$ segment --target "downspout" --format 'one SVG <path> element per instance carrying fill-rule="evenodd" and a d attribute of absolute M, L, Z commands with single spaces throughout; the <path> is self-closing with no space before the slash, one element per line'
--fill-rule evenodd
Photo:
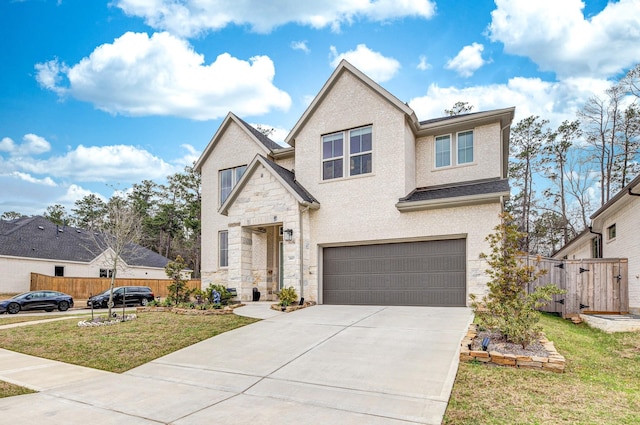
<path fill-rule="evenodd" d="M 300 299 L 302 300 L 304 297 L 304 263 L 303 259 L 304 253 L 304 249 L 303 226 L 303 214 L 308 211 L 310 207 L 306 206 L 304 209 L 300 210 L 299 216 L 300 248 L 299 246 L 300 266 L 300 271 L 299 269 L 300 277 Z"/>
<path fill-rule="evenodd" d="M 628 190 L 628 194 L 632 196 L 640 196 L 640 194 L 636 193 L 634 193 L 632 192 L 632 188 L 629 188 Z"/>
<path fill-rule="evenodd" d="M 603 252 L 603 237 L 602 233 L 595 232 L 592 230 L 592 226 L 589 226 L 588 228 L 590 233 L 599 236 L 599 246 L 601 258 L 603 258 L 604 257 Z"/>

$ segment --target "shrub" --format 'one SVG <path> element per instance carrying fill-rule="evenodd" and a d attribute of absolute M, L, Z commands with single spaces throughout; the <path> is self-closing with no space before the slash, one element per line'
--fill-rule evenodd
<path fill-rule="evenodd" d="M 287 288 L 282 288 L 279 293 L 279 305 L 282 306 L 288 306 L 292 304 L 296 301 L 297 297 L 297 293 L 293 287 L 289 287 Z"/>
<path fill-rule="evenodd" d="M 231 293 L 228 292 L 226 287 L 220 284 L 210 284 L 207 289 L 204 295 L 207 300 L 212 304 L 214 304 L 213 296 L 212 293 L 215 289 L 220 295 L 220 304 L 223 305 L 228 305 L 228 304 L 232 297 Z"/>
<path fill-rule="evenodd" d="M 472 305 L 480 326 L 499 331 L 511 342 L 519 344 L 525 347 L 539 337 L 542 328 L 538 324 L 540 313 L 536 310 L 551 300 L 553 294 L 561 294 L 566 292 L 551 284 L 539 287 L 531 293 L 526 292 L 528 285 L 544 274 L 546 270 L 535 271 L 534 267 L 525 264 L 522 260 L 524 253 L 519 250 L 520 243 L 525 235 L 517 230 L 517 226 L 510 214 L 504 212 L 501 216 L 501 223 L 495 228 L 495 232 L 486 238 L 491 248 L 490 254 L 481 254 L 490 267 L 487 271 L 491 281 L 487 284 L 489 291 L 479 302 L 474 295 L 470 295 Z"/>
<path fill-rule="evenodd" d="M 187 287 L 183 272 L 186 268 L 187 265 L 181 256 L 178 256 L 175 261 L 170 261 L 165 267 L 165 272 L 169 279 L 173 279 L 173 283 L 167 286 L 168 292 L 167 301 L 176 305 L 183 302 L 189 302 L 192 290 Z"/>

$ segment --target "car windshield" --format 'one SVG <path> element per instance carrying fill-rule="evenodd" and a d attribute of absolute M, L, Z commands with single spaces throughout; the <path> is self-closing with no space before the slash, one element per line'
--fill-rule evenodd
<path fill-rule="evenodd" d="M 25 297 L 31 294 L 33 292 L 26 292 L 15 296 L 9 299 L 15 300 L 13 299 L 20 299 Z"/>

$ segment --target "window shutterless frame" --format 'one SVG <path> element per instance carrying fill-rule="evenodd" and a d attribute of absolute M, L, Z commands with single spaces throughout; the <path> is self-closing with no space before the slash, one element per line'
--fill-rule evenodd
<path fill-rule="evenodd" d="M 228 267 L 228 230 L 218 232 L 218 245 L 219 267 Z"/>
<path fill-rule="evenodd" d="M 451 142 L 451 134 L 436 136 L 434 146 L 434 164 L 436 168 L 440 168 L 447 167 L 451 166 L 452 162 L 451 153 L 452 155 Z"/>
<path fill-rule="evenodd" d="M 372 173 L 373 146 L 372 125 L 365 126 L 329 134 L 322 136 L 322 180 L 324 181 L 365 174 Z M 349 167 L 345 171 L 345 164 Z"/>
<path fill-rule="evenodd" d="M 222 170 L 219 171 L 219 197 L 220 205 L 222 205 L 227 198 L 246 170 L 247 166 L 244 165 L 236 167 Z"/>

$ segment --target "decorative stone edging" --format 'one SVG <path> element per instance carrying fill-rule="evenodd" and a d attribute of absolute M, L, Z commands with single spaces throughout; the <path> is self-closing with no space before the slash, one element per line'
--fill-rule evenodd
<path fill-rule="evenodd" d="M 95 321 L 89 320 L 83 321 L 79 321 L 78 324 L 79 327 L 88 327 L 107 326 L 114 325 L 120 323 L 124 321 L 128 321 L 136 319 L 138 317 L 134 314 L 128 314 L 124 316 L 124 320 L 122 320 L 122 316 L 118 316 L 109 320 L 105 317 L 105 320 Z"/>
<path fill-rule="evenodd" d="M 274 310 L 286 312 L 290 312 L 302 309 L 308 307 L 316 305 L 316 302 L 312 301 L 308 301 L 303 304 L 304 305 L 299 305 L 297 304 L 284 307 L 284 308 L 278 304 L 272 304 L 270 308 Z"/>
<path fill-rule="evenodd" d="M 555 348 L 554 344 L 543 335 L 539 341 L 549 354 L 548 357 L 505 354 L 495 351 L 483 351 L 471 350 L 472 341 L 476 338 L 478 332 L 476 324 L 471 324 L 466 336 L 462 340 L 460 352 L 460 361 L 465 362 L 475 362 L 487 363 L 504 366 L 550 371 L 557 373 L 563 373 L 565 368 L 566 361 L 565 357 L 559 354 Z"/>
<path fill-rule="evenodd" d="M 233 309 L 244 306 L 246 304 L 232 304 L 219 309 L 206 309 L 202 310 L 194 308 L 163 307 L 155 306 L 137 307 L 135 311 L 142 312 L 170 312 L 175 314 L 188 315 L 218 315 L 233 314 Z"/>

